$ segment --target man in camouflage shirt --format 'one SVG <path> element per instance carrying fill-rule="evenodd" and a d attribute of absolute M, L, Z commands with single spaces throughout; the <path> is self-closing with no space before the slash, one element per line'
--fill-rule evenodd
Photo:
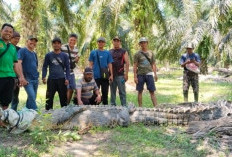
<path fill-rule="evenodd" d="M 139 44 L 141 48 L 134 56 L 134 64 L 133 68 L 134 72 L 134 80 L 136 84 L 136 89 L 138 92 L 138 103 L 141 108 L 142 106 L 142 96 L 144 85 L 145 82 L 147 86 L 148 91 L 149 90 L 153 105 L 155 106 L 153 107 L 157 106 L 157 100 L 155 94 L 156 86 L 155 88 L 154 78 L 156 82 L 158 79 L 156 72 L 155 56 L 154 55 L 149 49 L 148 51 L 148 42 L 147 38 L 143 37 L 139 39 Z M 153 76 L 154 73 L 154 77 Z"/>
<path fill-rule="evenodd" d="M 180 63 L 181 67 L 185 68 L 184 69 L 183 76 L 183 89 L 184 101 L 187 102 L 188 102 L 188 94 L 189 86 L 191 85 L 193 89 L 194 97 L 194 101 L 197 102 L 198 102 L 199 92 L 199 83 L 198 74 L 197 72 L 192 70 L 189 67 L 188 69 L 188 65 L 193 64 L 191 65 L 199 67 L 200 65 L 200 56 L 196 53 L 193 52 L 193 44 L 189 43 L 186 48 L 187 52 L 181 56 Z"/>

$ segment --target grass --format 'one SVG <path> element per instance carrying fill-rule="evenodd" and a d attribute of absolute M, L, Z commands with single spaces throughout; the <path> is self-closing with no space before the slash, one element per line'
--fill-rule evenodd
<path fill-rule="evenodd" d="M 182 71 L 178 70 L 175 71 L 170 73 L 171 72 L 162 72 L 164 73 L 158 75 L 160 79 L 156 83 L 156 95 L 158 103 L 159 104 L 167 103 L 171 103 L 174 104 L 183 102 L 182 87 L 182 83 L 183 81 L 181 79 L 182 75 Z M 202 102 L 210 102 L 220 100 L 218 99 L 232 100 L 232 85 L 231 83 L 221 82 L 216 82 L 209 80 L 205 81 L 199 81 L 199 101 Z M 143 106 L 146 107 L 152 107 L 152 101 L 151 101 L 149 92 L 146 90 L 146 86 L 144 86 L 145 89 L 143 95 Z M 127 101 L 135 103 L 138 107 L 137 100 L 137 92 L 135 91 L 127 93 Z M 192 89 L 190 86 L 189 93 L 189 101 L 192 102 L 194 101 L 194 98 Z M 120 100 L 118 96 L 115 103 L 120 104 Z M 131 74 L 129 79 L 133 80 L 133 76 Z"/>
<path fill-rule="evenodd" d="M 103 156 L 135 156 L 144 157 L 155 156 L 160 157 L 173 156 L 190 157 L 205 156 L 209 153 L 207 149 L 199 149 L 197 148 L 203 144 L 199 141 L 194 143 L 190 141 L 190 137 L 182 132 L 186 128 L 172 126 L 164 127 L 148 127 L 141 124 L 137 125 L 132 125 L 126 128 L 117 127 L 113 129 L 103 128 L 96 128 L 90 132 L 93 133 L 111 131 L 111 138 L 100 147 L 100 151 Z M 32 132 L 27 132 L 21 135 L 12 135 L 0 128 L 1 135 L 0 136 L 0 156 L 3 157 L 7 156 L 11 157 L 18 156 L 43 156 L 46 154 L 51 154 L 51 151 L 54 145 L 60 142 L 65 142 L 70 139 L 74 141 L 80 139 L 73 131 L 65 135 L 57 131 L 45 131 L 41 125 L 36 131 L 36 129 Z M 173 104 L 183 102 L 182 89 L 182 70 L 177 70 L 172 72 L 163 72 L 159 75 L 159 79 L 156 85 L 157 90 L 156 93 L 158 104 L 169 103 Z M 232 100 L 232 83 L 218 83 L 208 80 L 205 81 L 201 81 L 199 86 L 200 90 L 199 101 L 204 102 L 209 102 L 221 99 Z M 13 136 L 12 138 L 29 143 L 24 148 L 20 147 L 3 147 L 1 144 L 1 140 L 7 140 L 8 136 Z M 45 109 L 45 101 L 46 85 L 40 84 L 39 86 L 37 98 L 37 104 L 40 110 Z M 148 90 L 144 90 L 143 99 L 143 107 L 153 107 Z M 137 105 L 137 92 L 133 90 L 127 93 L 127 101 L 132 102 Z M 20 94 L 20 100 L 19 109 L 23 108 L 26 101 L 26 95 L 25 90 L 21 87 Z M 54 108 L 60 108 L 58 95 L 56 94 L 54 101 Z M 189 101 L 193 101 L 193 93 L 191 89 L 189 91 Z M 178 131 L 174 133 L 170 133 L 168 130 L 173 128 Z M 133 75 L 129 73 L 129 80 L 133 80 Z M 119 96 L 115 101 L 120 104 Z"/>
<path fill-rule="evenodd" d="M 192 143 L 187 135 L 181 133 L 169 134 L 166 127 L 148 127 L 141 124 L 137 125 L 133 125 L 126 128 L 118 127 L 114 129 L 110 142 L 106 143 L 106 147 L 101 152 L 106 152 L 112 156 L 139 156 L 143 157 L 155 156 L 159 157 L 174 156 L 189 156 L 198 157 L 206 156 L 208 150 L 196 150 L 200 142 Z M 175 129 L 181 130 L 181 128 L 177 128 Z"/>

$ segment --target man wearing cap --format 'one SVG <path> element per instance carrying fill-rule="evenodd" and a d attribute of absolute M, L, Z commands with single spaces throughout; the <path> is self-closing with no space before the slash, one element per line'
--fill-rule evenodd
<path fill-rule="evenodd" d="M 93 72 L 92 68 L 88 67 L 84 69 L 83 78 L 79 79 L 77 82 L 77 93 L 78 105 L 96 105 L 100 103 L 101 102 L 101 98 L 99 90 L 97 85 L 94 79 L 93 78 Z"/>
<path fill-rule="evenodd" d="M 15 82 L 15 88 L 14 86 L 13 96 L 11 104 L 11 108 L 16 111 L 17 111 L 17 107 L 19 102 L 19 97 L 18 99 L 19 93 L 19 91 L 20 89 L 18 85 L 18 77 L 16 77 Z M 17 45 L 19 42 L 20 38 L 20 34 L 18 32 L 14 31 L 13 36 L 10 41 L 12 45 L 13 44 L 15 47 L 17 52 L 18 54 L 18 52 L 21 48 L 18 46 Z"/>
<path fill-rule="evenodd" d="M 114 77 L 112 83 L 110 84 L 111 94 L 111 105 L 116 105 L 116 93 L 117 87 L 118 87 L 121 104 L 122 106 L 126 106 L 127 102 L 126 101 L 126 96 L 125 83 L 128 79 L 129 63 L 128 54 L 126 50 L 121 48 L 121 41 L 117 35 L 116 37 L 114 37 L 112 42 L 113 44 L 113 49 L 110 50 L 110 52 L 114 61 L 112 64 L 113 74 Z"/>
<path fill-rule="evenodd" d="M 99 89 L 101 88 L 102 96 L 102 101 L 104 105 L 107 105 L 108 103 L 108 95 L 109 85 L 109 81 L 113 82 L 113 77 L 112 64 L 113 60 L 111 55 L 109 51 L 108 50 L 104 50 L 105 42 L 105 38 L 101 37 L 97 40 L 98 49 L 96 50 L 91 51 L 89 58 L 89 63 L 91 68 L 93 68 L 94 78 L 96 82 Z"/>
<path fill-rule="evenodd" d="M 152 102 L 155 108 L 156 105 L 157 107 L 157 100 L 155 94 L 156 86 L 155 88 L 154 78 L 156 82 L 158 79 L 156 72 L 155 56 L 154 55 L 152 51 L 148 50 L 148 41 L 146 37 L 142 37 L 139 41 L 139 44 L 141 48 L 134 56 L 134 64 L 133 68 L 134 74 L 134 80 L 136 84 L 136 89 L 138 92 L 138 103 L 141 108 L 142 106 L 142 96 L 144 85 L 145 82 L 147 86 L 148 91 L 149 90 Z M 154 73 L 154 77 L 153 76 Z"/>
<path fill-rule="evenodd" d="M 77 63 L 78 63 L 80 55 L 80 53 L 78 53 L 78 48 L 74 45 L 76 45 L 77 41 L 78 38 L 76 34 L 73 33 L 69 35 L 68 44 L 65 44 L 61 47 L 61 51 L 67 53 L 68 57 L 69 57 L 70 67 L 70 75 L 68 88 L 67 93 L 67 103 L 69 104 L 72 98 L 72 96 L 75 89 L 76 91 L 76 84 L 74 72 L 74 68 L 75 68 Z"/>
<path fill-rule="evenodd" d="M 20 86 L 24 85 L 28 82 L 24 79 L 24 77 L 22 73 L 21 68 L 19 68 L 19 64 L 17 64 L 18 61 L 16 49 L 14 45 L 10 43 L 10 39 L 12 38 L 14 29 L 12 25 L 10 24 L 4 23 L 6 24 L 3 24 L 1 29 L 0 48 L 0 106 L 3 110 L 7 109 L 12 99 L 14 86 L 15 82 L 14 79 L 17 73 L 17 75 L 19 79 L 19 82 Z"/>
<path fill-rule="evenodd" d="M 47 82 L 46 102 L 45 110 L 53 109 L 53 102 L 54 96 L 56 92 L 57 91 L 59 95 L 60 103 L 61 107 L 66 106 L 67 106 L 67 86 L 69 82 L 70 72 L 70 68 L 68 55 L 64 52 L 61 51 L 61 42 L 60 38 L 55 37 L 52 41 L 52 43 L 53 51 L 46 54 L 45 57 L 44 64 L 43 62 L 42 77 L 43 83 L 46 84 Z M 48 80 L 46 80 L 47 70 L 48 66 L 49 68 L 49 73 Z"/>
<path fill-rule="evenodd" d="M 27 41 L 26 43 L 26 47 L 20 49 L 18 53 L 19 55 L 18 57 L 19 61 L 18 61 L 21 66 L 22 64 L 22 70 L 25 78 L 28 82 L 29 83 L 25 86 L 24 87 L 28 97 L 27 96 L 26 106 L 28 109 L 32 109 L 37 110 L 36 100 L 38 85 L 39 72 L 38 71 L 38 62 L 37 55 L 34 50 L 35 50 L 38 40 L 36 37 L 31 35 L 32 36 L 29 36 Z"/>
<path fill-rule="evenodd" d="M 188 102 L 188 94 L 189 86 L 191 85 L 193 89 L 194 95 L 194 101 L 197 102 L 198 102 L 199 92 L 199 86 L 198 73 L 195 67 L 199 67 L 200 65 L 200 56 L 196 53 L 193 52 L 193 50 L 194 48 L 192 43 L 188 43 L 186 47 L 186 50 L 187 52 L 181 56 L 180 61 L 180 66 L 184 68 L 183 77 L 183 89 L 184 101 L 187 102 Z"/>

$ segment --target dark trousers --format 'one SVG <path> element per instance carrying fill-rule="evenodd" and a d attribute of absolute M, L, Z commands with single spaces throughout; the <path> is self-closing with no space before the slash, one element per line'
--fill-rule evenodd
<path fill-rule="evenodd" d="M 108 98 L 109 84 L 109 80 L 108 79 L 98 78 L 100 79 L 95 79 L 95 81 L 99 89 L 101 89 L 102 97 L 102 101 L 104 105 L 107 105 L 108 103 Z"/>
<path fill-rule="evenodd" d="M 11 108 L 16 111 L 17 111 L 17 107 L 19 102 L 19 97 L 18 99 L 20 89 L 17 84 L 17 81 L 15 81 L 15 85 L 13 93 L 13 97 L 11 103 Z"/>
<path fill-rule="evenodd" d="M 95 101 L 97 96 L 94 94 L 93 95 L 91 98 L 87 99 L 85 98 L 81 98 L 82 101 L 84 105 L 96 105 L 100 104 L 95 102 L 97 101 Z"/>
<path fill-rule="evenodd" d="M 54 96 L 56 92 L 57 91 L 59 95 L 60 103 L 61 107 L 66 106 L 67 106 L 67 88 L 65 84 L 65 79 L 63 78 L 61 79 L 48 79 L 47 84 L 46 100 L 46 104 L 45 108 L 46 110 L 53 109 L 53 102 Z"/>
<path fill-rule="evenodd" d="M 7 77 L 5 78 L 0 78 L 0 106 L 8 107 L 12 99 L 14 86 L 15 82 L 14 78 L 12 77 Z"/>

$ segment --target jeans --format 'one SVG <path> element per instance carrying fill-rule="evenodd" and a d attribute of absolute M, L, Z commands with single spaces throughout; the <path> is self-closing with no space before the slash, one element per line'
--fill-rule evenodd
<path fill-rule="evenodd" d="M 26 106 L 28 109 L 32 109 L 37 110 L 36 100 L 38 85 L 38 80 L 32 80 L 28 79 L 26 80 L 30 83 L 28 85 L 24 86 L 26 92 L 28 96 L 26 104 Z"/>
<path fill-rule="evenodd" d="M 67 88 L 69 89 L 76 90 L 76 86 L 75 75 L 74 74 L 70 74 L 69 84 L 68 84 Z"/>
<path fill-rule="evenodd" d="M 116 105 L 116 92 L 118 86 L 119 93 L 121 104 L 122 106 L 126 106 L 127 105 L 126 100 L 126 96 L 125 83 L 124 76 L 118 76 L 114 78 L 112 83 L 110 84 L 111 94 L 111 105 Z"/>
<path fill-rule="evenodd" d="M 104 105 L 108 105 L 108 96 L 109 84 L 109 80 L 108 79 L 98 78 L 100 79 L 95 79 L 95 81 L 99 89 L 101 88 L 102 97 L 102 101 Z"/>

